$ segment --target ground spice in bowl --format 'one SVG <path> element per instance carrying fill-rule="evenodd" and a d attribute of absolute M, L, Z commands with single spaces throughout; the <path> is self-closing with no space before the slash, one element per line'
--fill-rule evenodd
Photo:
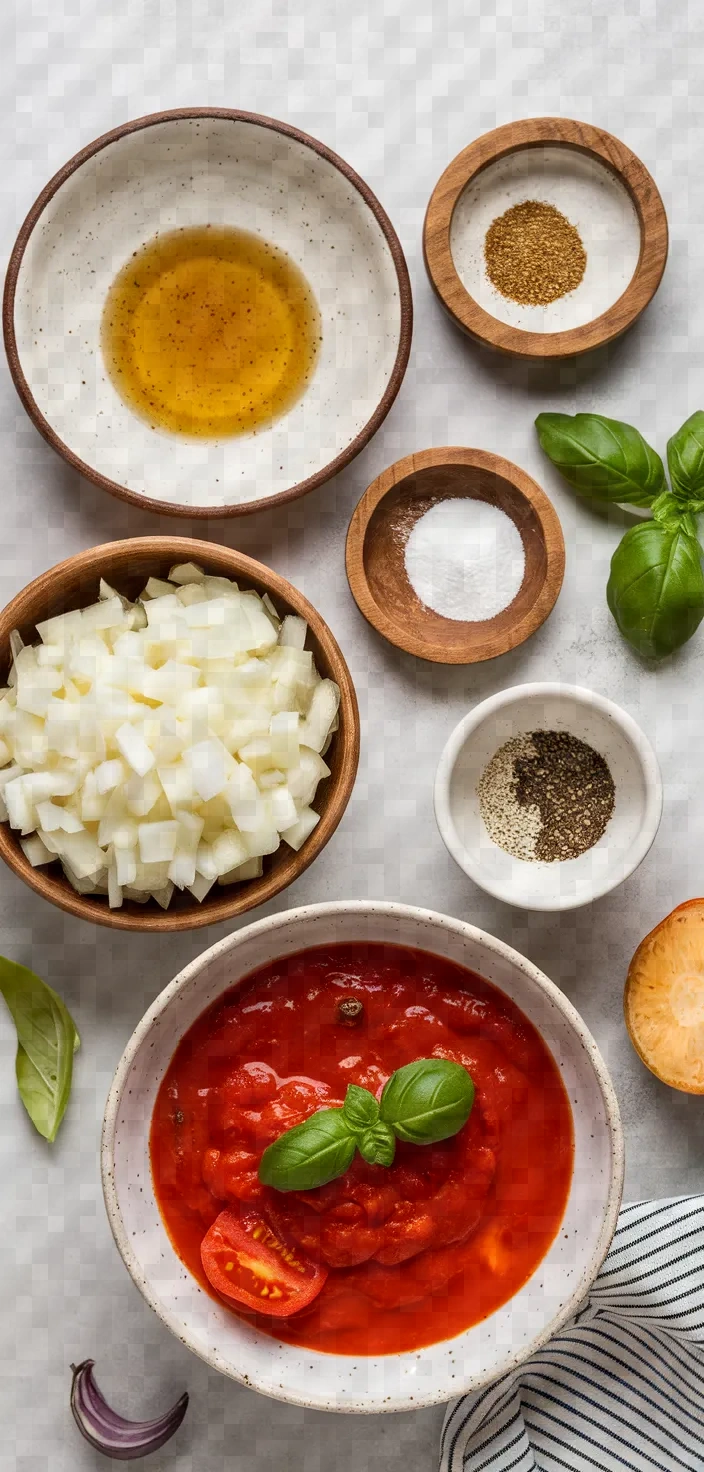
<path fill-rule="evenodd" d="M 516 858 L 531 861 L 557 862 L 574 859 L 595 845 L 603 834 L 614 811 L 615 787 L 606 760 L 586 743 L 567 732 L 538 730 L 511 738 L 494 754 L 483 772 L 478 788 L 481 817 L 493 842 Z"/>
<path fill-rule="evenodd" d="M 492 222 L 486 234 L 484 252 L 487 273 L 491 282 L 503 296 L 523 305 L 545 306 L 575 290 L 582 282 L 587 262 L 587 255 L 576 227 L 553 205 L 535 200 L 527 200 L 513 206 Z"/>

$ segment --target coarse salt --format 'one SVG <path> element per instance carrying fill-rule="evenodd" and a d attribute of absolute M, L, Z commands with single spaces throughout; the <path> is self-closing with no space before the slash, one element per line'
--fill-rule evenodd
<path fill-rule="evenodd" d="M 425 606 L 447 619 L 474 622 L 493 618 L 511 603 L 521 587 L 525 570 L 525 554 L 521 536 L 513 520 L 497 506 L 472 498 L 449 498 L 437 503 L 416 522 L 408 538 L 405 550 L 406 572 L 416 595 Z"/>

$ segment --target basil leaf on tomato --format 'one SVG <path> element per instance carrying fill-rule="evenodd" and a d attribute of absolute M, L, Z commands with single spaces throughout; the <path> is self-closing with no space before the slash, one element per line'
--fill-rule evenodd
<path fill-rule="evenodd" d="M 379 1118 L 379 1105 L 373 1094 L 365 1088 L 355 1085 L 349 1084 L 343 1106 L 343 1114 L 348 1127 L 355 1133 L 368 1130 L 376 1124 Z"/>
<path fill-rule="evenodd" d="M 38 1132 L 50 1142 L 54 1141 L 68 1103 L 72 1081 L 74 1051 L 81 1045 L 78 1033 L 66 1006 L 56 992 L 32 971 L 0 956 L 0 989 L 14 1022 L 17 1034 L 16 1075 L 19 1093 L 26 1111 Z"/>
<path fill-rule="evenodd" d="M 380 1119 L 389 1125 L 397 1137 L 404 1141 L 421 1145 L 434 1143 L 452 1136 L 462 1128 L 471 1113 L 474 1097 L 474 1085 L 466 1069 L 455 1062 L 439 1058 L 418 1060 L 397 1070 L 388 1081 L 383 1091 L 380 1106 Z"/>
<path fill-rule="evenodd" d="M 364 1159 L 367 1163 L 390 1167 L 394 1162 L 396 1143 L 396 1138 L 390 1126 L 380 1121 L 364 1133 L 357 1139 L 357 1148 Z"/>
<path fill-rule="evenodd" d="M 685 503 L 700 502 L 704 499 L 704 411 L 695 411 L 667 443 L 668 465 L 673 493 L 678 500 Z"/>
<path fill-rule="evenodd" d="M 642 656 L 658 658 L 670 654 L 693 635 L 704 616 L 704 578 L 699 541 L 685 528 L 647 520 L 626 533 L 613 556 L 607 590 L 608 605 L 622 634 Z"/>
<path fill-rule="evenodd" d="M 355 1138 L 345 1121 L 342 1109 L 324 1109 L 315 1113 L 302 1123 L 286 1131 L 263 1152 L 259 1167 L 259 1181 L 282 1192 L 308 1190 L 325 1185 L 348 1169 L 354 1157 L 356 1146 Z"/>
<path fill-rule="evenodd" d="M 541 447 L 569 483 L 580 493 L 603 501 L 647 506 L 667 488 L 662 460 L 633 426 L 599 415 L 584 413 L 571 416 L 559 413 L 541 413 L 535 421 Z"/>

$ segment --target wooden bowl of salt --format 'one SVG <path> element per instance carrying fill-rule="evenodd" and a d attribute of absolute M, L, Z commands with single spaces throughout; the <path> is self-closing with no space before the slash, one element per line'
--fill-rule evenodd
<path fill-rule="evenodd" d="M 542 625 L 554 606 L 563 582 L 565 555 L 561 525 L 551 501 L 532 478 L 512 463 L 486 451 L 460 447 L 424 450 L 397 461 L 370 484 L 353 513 L 347 534 L 346 563 L 349 586 L 360 610 L 369 623 L 393 645 L 416 656 L 441 664 L 470 664 L 494 658 L 520 645 Z"/>

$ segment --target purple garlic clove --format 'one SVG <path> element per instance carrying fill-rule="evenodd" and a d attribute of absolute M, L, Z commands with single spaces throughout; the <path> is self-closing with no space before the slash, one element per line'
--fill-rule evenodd
<path fill-rule="evenodd" d="M 148 1422 L 131 1422 L 118 1415 L 108 1405 L 98 1388 L 93 1375 L 94 1360 L 87 1359 L 77 1366 L 72 1365 L 73 1377 L 70 1403 L 74 1418 L 81 1433 L 92 1446 L 107 1456 L 120 1460 L 131 1460 L 145 1456 L 157 1450 L 171 1438 L 184 1419 L 189 1399 L 186 1391 L 165 1415 Z"/>

